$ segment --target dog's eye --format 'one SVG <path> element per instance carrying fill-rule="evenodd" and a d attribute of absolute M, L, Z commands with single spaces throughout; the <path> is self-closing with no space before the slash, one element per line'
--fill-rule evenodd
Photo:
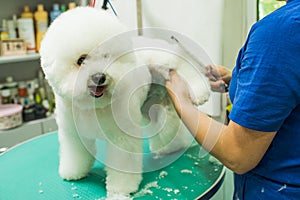
<path fill-rule="evenodd" d="M 82 54 L 84 55 L 81 55 L 77 61 L 77 65 L 81 66 L 85 59 L 86 59 L 87 55 L 86 54 Z"/>

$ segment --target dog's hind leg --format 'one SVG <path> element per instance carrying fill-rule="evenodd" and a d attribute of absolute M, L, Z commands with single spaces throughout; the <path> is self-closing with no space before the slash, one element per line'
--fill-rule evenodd
<path fill-rule="evenodd" d="M 158 154 L 167 154 L 175 152 L 180 150 L 184 150 L 192 144 L 193 138 L 185 126 L 181 121 L 173 107 L 171 103 L 165 105 L 161 105 L 160 109 L 157 110 L 156 117 L 158 119 L 152 119 L 152 128 L 148 128 L 146 131 L 149 137 L 150 147 L 151 152 Z M 169 99 L 166 101 L 170 101 Z"/>

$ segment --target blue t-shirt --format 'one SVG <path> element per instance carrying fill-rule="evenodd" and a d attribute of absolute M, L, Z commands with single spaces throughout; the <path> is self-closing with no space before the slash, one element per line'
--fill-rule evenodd
<path fill-rule="evenodd" d="M 276 131 L 277 133 L 266 153 L 258 165 L 252 170 L 246 174 L 240 175 L 235 174 L 235 198 L 240 200 L 245 199 L 300 199 L 300 0 L 289 0 L 286 5 L 254 24 L 249 34 L 246 42 L 240 51 L 232 75 L 229 92 L 233 105 L 229 118 L 233 121 L 242 126 L 250 129 L 267 132 L 271 132 Z"/>

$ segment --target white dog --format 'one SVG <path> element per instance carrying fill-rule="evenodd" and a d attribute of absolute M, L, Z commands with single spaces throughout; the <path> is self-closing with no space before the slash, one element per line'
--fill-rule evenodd
<path fill-rule="evenodd" d="M 191 144 L 191 136 L 185 132 L 185 128 L 181 123 L 165 90 L 164 83 L 168 77 L 169 69 L 174 69 L 185 78 L 191 87 L 191 91 L 198 95 L 191 95 L 195 104 L 202 104 L 209 98 L 209 87 L 196 72 L 191 72 L 186 63 L 164 51 L 145 50 L 136 52 L 132 51 L 132 41 L 118 35 L 126 34 L 127 29 L 116 17 L 104 11 L 86 7 L 81 7 L 66 12 L 59 16 L 50 26 L 42 42 L 40 53 L 41 57 L 41 64 L 46 77 L 54 91 L 56 99 L 56 116 L 60 146 L 60 161 L 59 172 L 61 177 L 67 180 L 76 180 L 85 177 L 93 165 L 97 153 L 95 139 L 103 139 L 107 142 L 105 163 L 107 172 L 106 185 L 108 195 L 120 194 L 127 195 L 137 190 L 142 179 L 141 174 L 143 170 L 142 159 L 142 146 L 143 132 L 149 132 L 150 149 L 157 154 L 173 152 L 186 147 Z"/>

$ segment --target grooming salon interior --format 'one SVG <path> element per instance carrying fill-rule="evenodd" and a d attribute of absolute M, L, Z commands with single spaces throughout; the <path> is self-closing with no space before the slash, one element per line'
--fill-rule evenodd
<path fill-rule="evenodd" d="M 139 36 L 151 35 L 152 39 L 164 39 L 164 33 L 178 33 L 179 40 L 177 44 L 188 56 L 188 62 L 201 65 L 201 58 L 209 59 L 212 65 L 220 65 L 225 66 L 231 70 L 235 67 L 238 54 L 246 39 L 252 25 L 279 8 L 285 6 L 286 1 L 266 0 L 190 0 L 186 1 L 182 0 L 80 0 L 75 1 L 59 0 L 25 0 L 21 1 L 13 0 L 8 1 L 0 0 L 0 32 L 1 36 L 0 63 L 0 200 L 37 199 L 82 199 L 86 200 L 107 199 L 201 199 L 228 200 L 233 198 L 234 188 L 234 177 L 233 172 L 194 141 L 184 151 L 168 153 L 164 155 L 153 155 L 147 147 L 147 141 L 142 142 L 143 147 L 147 152 L 142 155 L 143 163 L 142 181 L 139 182 L 138 190 L 125 195 L 121 194 L 109 195 L 107 191 L 115 191 L 108 186 L 114 177 L 103 169 L 110 165 L 101 161 L 111 157 L 110 153 L 96 157 L 96 162 L 86 177 L 74 178 L 61 178 L 59 170 L 59 154 L 63 152 L 58 143 L 64 140 L 63 136 L 58 136 L 57 109 L 73 109 L 57 105 L 57 94 L 53 90 L 53 85 L 61 80 L 55 79 L 50 82 L 41 66 L 41 47 L 44 37 L 51 26 L 64 14 L 80 7 L 90 7 L 100 12 L 106 12 L 116 18 L 130 30 L 136 31 Z M 210 91 L 209 100 L 196 108 L 219 123 L 228 124 L 228 116 L 232 107 L 226 84 L 226 92 Z M 96 144 L 97 152 L 105 151 L 105 144 L 100 139 Z M 119 175 L 119 185 L 128 183 L 135 178 L 130 178 L 125 181 L 125 175 Z M 101 97 L 103 87 L 97 86 L 92 95 Z M 58 31 L 53 42 L 64 41 L 65 34 L 60 36 Z M 94 55 L 88 51 L 84 58 L 88 64 L 89 54 Z M 93 37 L 89 31 L 85 30 L 86 38 Z M 64 52 L 57 50 L 58 54 L 65 59 Z M 85 126 L 83 131 L 90 132 L 91 127 Z M 120 169 L 126 171 L 126 164 L 122 163 Z M 80 27 L 74 30 L 74 35 L 80 32 Z M 153 28 L 162 30 L 161 35 L 159 31 L 151 32 Z M 109 77 L 102 77 L 103 81 L 105 84 Z M 116 49 L 123 44 L 110 46 Z M 61 120 L 60 123 L 69 123 L 68 120 Z M 76 60 L 78 65 L 85 61 Z M 69 51 L 74 51 L 71 44 Z M 106 175 L 113 178 L 106 180 Z M 81 41 L 70 41 L 75 44 Z M 44 64 L 49 57 L 45 56 Z M 65 119 L 76 119 L 70 116 Z M 75 92 L 81 86 L 76 86 Z M 135 162 L 128 160 L 124 163 Z M 113 156 L 118 156 L 115 151 Z M 69 27 L 63 27 L 67 31 Z M 60 73 L 57 77 L 63 77 Z M 158 46 L 153 49 L 162 48 Z"/>

